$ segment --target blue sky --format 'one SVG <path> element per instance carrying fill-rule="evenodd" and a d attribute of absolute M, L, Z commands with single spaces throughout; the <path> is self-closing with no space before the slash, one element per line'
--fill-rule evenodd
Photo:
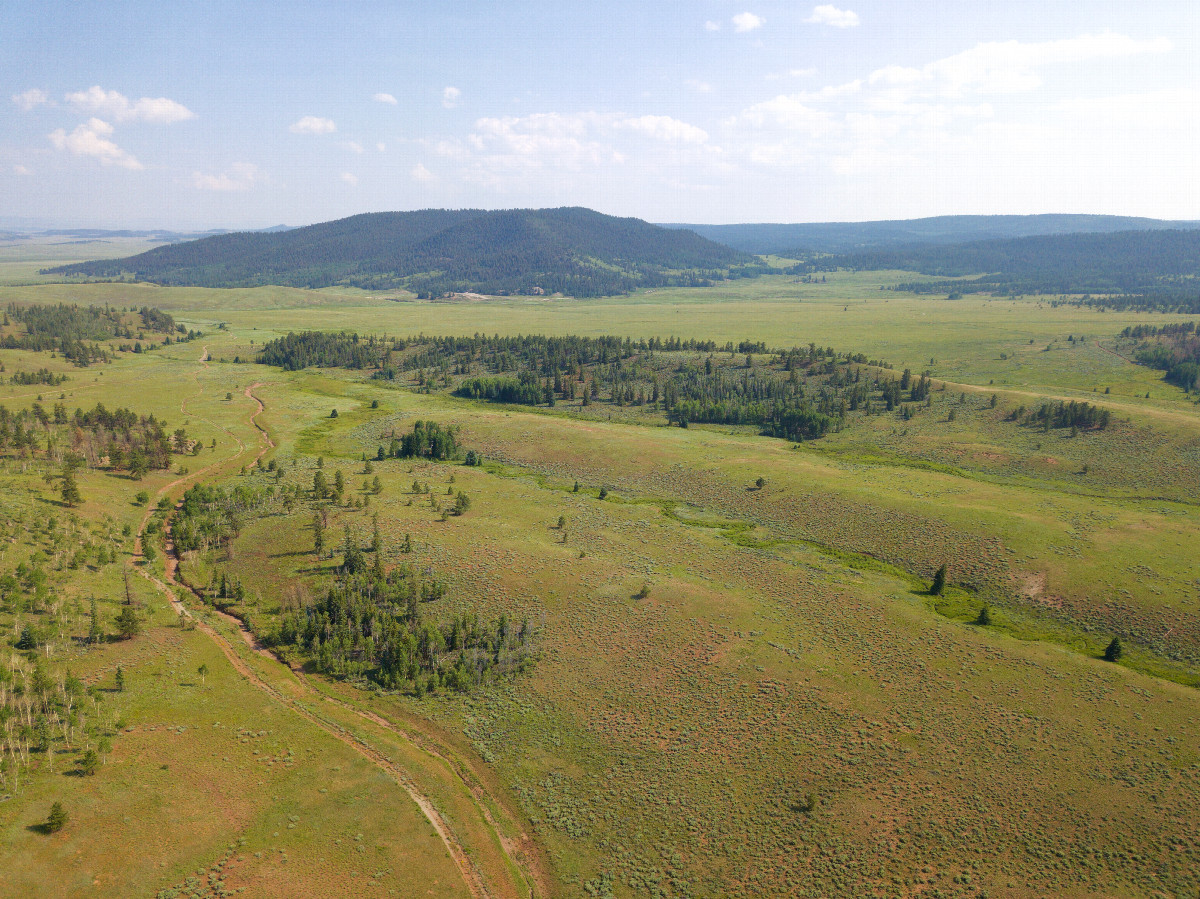
<path fill-rule="evenodd" d="M 80 2 L 3 0 L 0 13 L 0 221 L 111 227 L 248 227 L 315 222 L 370 210 L 578 205 L 655 221 L 721 222 L 862 220 L 962 213 L 1088 212 L 1200 219 L 1200 4 L 1173 2 L 910 2 L 906 0 L 629 2 L 375 3 Z"/>

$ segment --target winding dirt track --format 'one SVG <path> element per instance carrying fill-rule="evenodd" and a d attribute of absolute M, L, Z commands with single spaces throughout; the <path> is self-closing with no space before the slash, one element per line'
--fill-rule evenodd
<path fill-rule="evenodd" d="M 504 836 L 488 807 L 486 790 L 478 780 L 428 742 L 417 738 L 381 717 L 315 691 L 301 671 L 289 667 L 307 699 L 331 703 L 342 710 L 379 726 L 443 762 L 470 794 L 482 819 L 491 828 L 511 867 L 522 875 L 525 882 L 488 883 L 441 813 L 421 791 L 406 772 L 360 738 L 263 680 L 246 662 L 222 634 L 206 622 L 194 616 L 175 591 L 189 591 L 201 603 L 204 599 L 177 577 L 178 564 L 171 535 L 170 519 L 165 525 L 165 582 L 149 572 L 144 564 L 137 571 L 168 599 L 173 608 L 216 644 L 234 668 L 248 683 L 302 718 L 355 750 L 395 780 L 424 814 L 445 845 L 473 898 L 549 896 L 548 879 L 534 844 L 524 834 L 519 842 Z M 155 495 L 155 502 L 178 487 L 220 467 L 230 465 L 246 452 L 246 446 L 231 430 L 207 419 L 202 419 L 231 436 L 238 446 L 235 453 L 162 486 Z M 257 381 L 244 389 L 244 395 L 258 406 L 248 421 L 258 432 L 260 446 L 252 463 L 276 446 L 258 419 L 264 410 L 263 401 L 252 392 L 263 384 Z M 257 641 L 240 619 L 219 610 L 211 610 L 237 631 L 245 643 L 256 653 L 278 664 L 285 664 Z M 208 349 L 205 345 L 195 377 L 199 391 L 181 402 L 181 411 L 188 415 L 187 404 L 205 391 L 199 377 L 208 366 Z M 135 536 L 135 554 L 141 554 L 144 530 L 155 508 L 150 503 Z"/>

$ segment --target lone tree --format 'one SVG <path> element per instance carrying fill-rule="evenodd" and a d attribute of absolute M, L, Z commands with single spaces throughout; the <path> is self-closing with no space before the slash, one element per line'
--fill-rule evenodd
<path fill-rule="evenodd" d="M 946 583 L 947 567 L 944 563 L 936 572 L 929 591 L 931 595 L 940 596 L 944 594 Z"/>
<path fill-rule="evenodd" d="M 116 626 L 119 634 L 122 639 L 130 639 L 138 635 L 141 631 L 141 623 L 137 615 L 132 606 L 124 605 L 115 621 Z"/>
<path fill-rule="evenodd" d="M 208 671 L 207 664 L 203 663 L 198 667 L 197 672 L 200 677 L 202 681 L 203 686 L 206 682 L 206 678 Z"/>
<path fill-rule="evenodd" d="M 985 603 L 981 609 L 975 623 L 982 626 L 990 626 L 993 622 L 992 612 L 989 604 Z"/>
<path fill-rule="evenodd" d="M 1104 651 L 1104 660 L 1111 662 L 1116 662 L 1122 657 L 1124 650 L 1119 637 L 1114 637 Z"/>
<path fill-rule="evenodd" d="M 122 666 L 118 666 L 116 670 L 115 679 L 115 685 L 117 692 L 124 692 L 125 688 L 125 679 Z"/>
<path fill-rule="evenodd" d="M 61 803 L 56 801 L 52 805 L 45 826 L 46 832 L 51 833 L 58 832 L 65 826 L 69 819 L 69 815 L 63 807 Z"/>
<path fill-rule="evenodd" d="M 79 770 L 86 776 L 94 776 L 97 772 L 100 762 L 98 753 L 93 749 L 88 749 L 81 758 L 79 762 Z"/>

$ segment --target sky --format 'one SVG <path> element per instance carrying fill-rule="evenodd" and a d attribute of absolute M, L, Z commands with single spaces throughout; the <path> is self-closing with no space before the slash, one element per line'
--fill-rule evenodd
<path fill-rule="evenodd" d="M 1189 0 L 1030 2 L 1026 0 L 839 0 L 831 4 L 785 0 L 414 2 L 253 2 L 0 0 L 0 227 L 252 228 L 326 221 L 361 212 L 442 207 L 504 208 L 578 205 L 657 222 L 703 223 L 856 221 L 950 214 L 1103 213 L 1200 220 L 1200 5 Z"/>

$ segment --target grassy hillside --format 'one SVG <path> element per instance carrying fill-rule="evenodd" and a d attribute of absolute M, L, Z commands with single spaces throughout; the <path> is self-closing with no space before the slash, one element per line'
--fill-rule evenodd
<path fill-rule="evenodd" d="M 686 231 L 663 229 L 636 219 L 619 219 L 580 208 L 536 210 L 427 210 L 399 213 L 374 213 L 277 233 L 236 233 L 163 247 L 133 257 L 74 264 L 47 270 L 51 274 L 113 279 L 127 277 L 163 284 L 214 287 L 244 287 L 272 284 L 316 288 L 339 284 L 371 288 L 407 287 L 421 295 L 463 291 L 503 294 L 567 293 L 578 297 L 625 293 L 639 286 L 658 286 L 723 277 L 732 268 L 758 265 L 754 258 Z"/>
<path fill-rule="evenodd" d="M 410 295 L 268 287 L 237 291 L 115 283 L 0 287 L 0 304 L 89 302 L 122 317 L 87 368 L 51 349 L 2 348 L 0 400 L 37 440 L 0 449 L 5 520 L 0 569 L 18 584 L 0 597 L 7 670 L 31 674 L 40 662 L 70 696 L 68 670 L 85 688 L 69 747 L 57 724 L 47 752 L 31 735 L 17 780 L 7 768 L 3 891 L 33 895 L 344 894 L 671 897 L 760 895 L 1017 897 L 1191 895 L 1197 888 L 1200 711 L 1193 559 L 1200 422 L 1193 397 L 1126 355 L 1192 330 L 1133 331 L 1197 319 L 1019 300 L 937 299 L 883 290 L 897 275 L 836 272 L 817 284 L 776 276 L 704 289 L 668 288 L 590 304 L 513 297 L 491 303 L 417 301 Z M 79 503 L 64 505 L 62 471 L 77 406 L 148 414 L 201 450 L 141 476 L 98 458 L 78 468 Z M 762 434 L 762 425 L 692 421 L 684 429 L 652 392 L 677 384 L 682 402 L 788 396 L 848 405 L 841 427 L 801 443 Z M 415 678 L 372 678 L 375 624 L 363 611 L 426 625 Z M 386 575 L 445 584 L 410 609 L 369 581 L 351 581 L 353 617 L 335 620 L 347 556 Z M 178 553 L 185 588 L 173 568 L 174 502 L 194 483 L 212 487 L 210 540 Z M 421 420 L 454 429 L 458 459 L 400 458 L 389 450 Z M 144 307 L 167 309 L 192 340 L 121 352 Z M 1042 426 L 1028 413 L 1061 398 L 1110 411 L 1106 428 Z M 359 331 L 363 368 L 348 341 L 283 341 L 269 351 L 280 365 L 252 364 L 270 340 L 309 329 Z M 538 394 L 457 395 L 474 380 L 520 377 L 536 367 Z M 886 408 L 884 383 L 929 370 L 931 392 Z M 142 634 L 118 640 L 126 569 Z M 436 644 L 471 616 L 492 629 L 459 646 Z M 466 658 L 482 664 L 477 684 L 440 676 Z M 41 830 L 54 800 L 71 816 L 61 832 Z M 850 392 L 867 381 L 872 412 L 849 409 Z M 88 643 L 93 595 L 106 639 Z M 89 744 L 102 758 L 95 775 L 79 773 Z M 950 570 L 943 596 L 927 589 L 941 563 Z M 37 651 L 17 647 L 27 625 L 45 641 Z M 1116 664 L 1101 657 L 1115 635 L 1126 649 Z M 529 664 L 507 664 L 519 644 Z"/>

